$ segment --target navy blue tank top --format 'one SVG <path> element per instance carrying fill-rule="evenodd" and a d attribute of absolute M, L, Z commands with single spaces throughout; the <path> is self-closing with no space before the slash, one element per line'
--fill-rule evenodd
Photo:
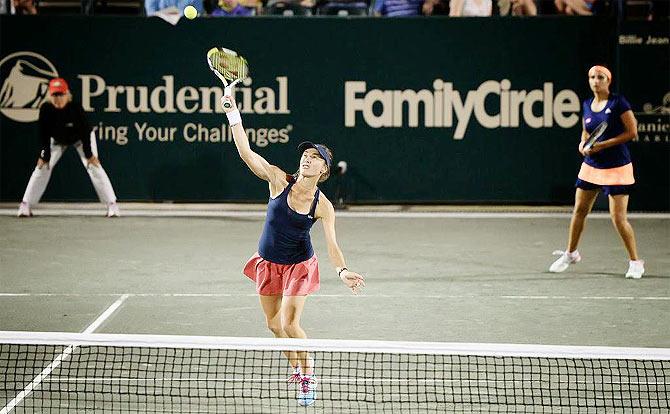
<path fill-rule="evenodd" d="M 620 116 L 626 111 L 631 110 L 631 106 L 624 96 L 615 94 L 610 94 L 604 109 L 599 112 L 595 112 L 590 109 L 594 98 L 592 97 L 583 102 L 583 112 L 584 126 L 587 133 L 591 133 L 597 125 L 604 121 L 608 121 L 608 125 L 599 141 L 604 141 L 619 135 L 624 132 L 625 128 Z M 623 143 L 612 147 L 607 148 L 595 154 L 585 157 L 586 164 L 599 169 L 605 169 L 619 167 L 631 163 L 631 156 L 627 144 Z"/>
<path fill-rule="evenodd" d="M 258 253 L 264 259 L 274 263 L 283 264 L 295 264 L 310 259 L 314 254 L 310 236 L 310 229 L 316 220 L 314 216 L 320 192 L 317 187 L 312 205 L 308 214 L 300 214 L 291 209 L 288 204 L 288 195 L 296 180 L 291 176 L 287 176 L 288 185 L 278 197 L 269 199 L 265 224 L 259 243 Z"/>

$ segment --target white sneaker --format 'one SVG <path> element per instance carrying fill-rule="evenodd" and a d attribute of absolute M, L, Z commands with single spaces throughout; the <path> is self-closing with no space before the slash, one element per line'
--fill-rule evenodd
<path fill-rule="evenodd" d="M 301 381 L 298 385 L 299 389 L 298 392 L 297 401 L 300 406 L 311 406 L 315 403 L 317 395 L 316 388 L 317 390 L 317 383 L 316 376 L 312 374 L 313 375 L 304 375 L 301 379 Z"/>
<path fill-rule="evenodd" d="M 581 261 L 581 257 L 578 251 L 570 252 L 557 250 L 553 252 L 553 255 L 561 255 L 549 268 L 549 272 L 556 273 L 560 273 L 565 271 L 569 266 L 571 264 Z"/>
<path fill-rule="evenodd" d="M 629 263 L 629 268 L 625 276 L 627 278 L 640 279 L 645 272 L 644 265 L 644 260 L 634 260 L 636 261 L 631 260 Z"/>
<path fill-rule="evenodd" d="M 113 217 L 121 217 L 120 213 L 119 208 L 116 202 L 115 202 L 108 204 L 108 208 L 106 217 L 112 218 Z"/>
<path fill-rule="evenodd" d="M 28 203 L 22 201 L 20 204 L 17 214 L 17 217 L 29 217 L 33 216 Z"/>

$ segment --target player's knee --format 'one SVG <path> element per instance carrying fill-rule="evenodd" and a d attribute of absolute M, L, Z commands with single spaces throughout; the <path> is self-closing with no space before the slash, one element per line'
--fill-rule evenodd
<path fill-rule="evenodd" d="M 301 329 L 297 321 L 284 321 L 283 325 L 282 323 L 282 328 L 286 334 L 290 337 L 296 337 L 300 331 Z"/>
<path fill-rule="evenodd" d="M 276 336 L 281 336 L 282 330 L 281 322 L 275 319 L 271 319 L 273 320 L 267 320 L 266 323 L 269 330 Z"/>
<path fill-rule="evenodd" d="M 614 225 L 618 228 L 625 227 L 628 223 L 626 215 L 621 213 L 611 213 L 611 219 Z"/>
<path fill-rule="evenodd" d="M 581 218 L 584 218 L 589 214 L 589 210 L 588 206 L 580 205 L 576 206 L 575 205 L 574 214 L 574 215 Z"/>
<path fill-rule="evenodd" d="M 104 175 L 104 173 L 101 166 L 94 166 L 92 165 L 87 168 L 87 170 L 90 176 L 95 178 L 97 179 L 101 179 Z"/>
<path fill-rule="evenodd" d="M 33 172 L 33 176 L 37 178 L 43 177 L 49 175 L 50 171 L 46 166 L 42 166 L 40 169 L 40 167 L 36 167 Z"/>

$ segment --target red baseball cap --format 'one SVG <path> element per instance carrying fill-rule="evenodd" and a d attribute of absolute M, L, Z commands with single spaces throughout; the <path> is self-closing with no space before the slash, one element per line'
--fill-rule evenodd
<path fill-rule="evenodd" d="M 49 90 L 50 94 L 60 93 L 63 94 L 68 92 L 69 88 L 67 82 L 62 78 L 53 78 L 49 83 Z"/>

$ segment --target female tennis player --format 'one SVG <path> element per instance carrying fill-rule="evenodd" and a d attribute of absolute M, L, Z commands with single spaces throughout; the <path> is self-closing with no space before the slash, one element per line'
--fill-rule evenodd
<path fill-rule="evenodd" d="M 594 96 L 583 102 L 583 129 L 578 151 L 585 156 L 576 183 L 575 205 L 570 225 L 567 250 L 553 252 L 561 255 L 549 268 L 549 272 L 563 272 L 572 264 L 582 260 L 577 248 L 584 226 L 585 220 L 591 209 L 601 188 L 609 199 L 609 208 L 612 221 L 624 244 L 629 256 L 629 268 L 624 277 L 638 279 L 644 274 L 644 263 L 638 256 L 634 232 L 627 218 L 627 209 L 630 191 L 634 183 L 633 165 L 626 143 L 637 136 L 637 123 L 630 105 L 622 95 L 612 94 L 609 89 L 612 79 L 611 71 L 603 66 L 592 66 L 588 73 L 588 81 Z M 607 128 L 599 140 L 590 149 L 583 149 L 589 135 L 603 121 L 607 121 Z"/>
<path fill-rule="evenodd" d="M 276 166 L 270 164 L 261 156 L 251 149 L 241 119 L 240 113 L 232 97 L 224 96 L 221 104 L 227 100 L 231 103 L 230 107 L 223 106 L 233 133 L 234 141 L 240 156 L 254 174 L 269 183 L 270 196 L 265 224 L 259 243 L 258 252 L 250 258 L 244 268 L 244 274 L 255 282 L 268 327 L 276 337 L 307 338 L 299 323 L 307 296 L 320 288 L 318 261 L 311 244 L 310 229 L 318 219 L 322 221 L 330 259 L 342 281 L 356 294 L 365 285 L 363 277 L 347 268 L 343 254 L 336 240 L 334 207 L 331 202 L 319 191 L 317 184 L 326 180 L 329 176 L 332 163 L 332 153 L 325 145 L 303 142 L 297 148 L 301 155 L 299 169 L 294 175 L 287 174 Z M 294 371 L 288 381 L 299 383 L 298 404 L 305 406 L 312 405 L 316 397 L 316 381 L 313 362 L 305 352 L 290 352 L 285 352 Z"/>

